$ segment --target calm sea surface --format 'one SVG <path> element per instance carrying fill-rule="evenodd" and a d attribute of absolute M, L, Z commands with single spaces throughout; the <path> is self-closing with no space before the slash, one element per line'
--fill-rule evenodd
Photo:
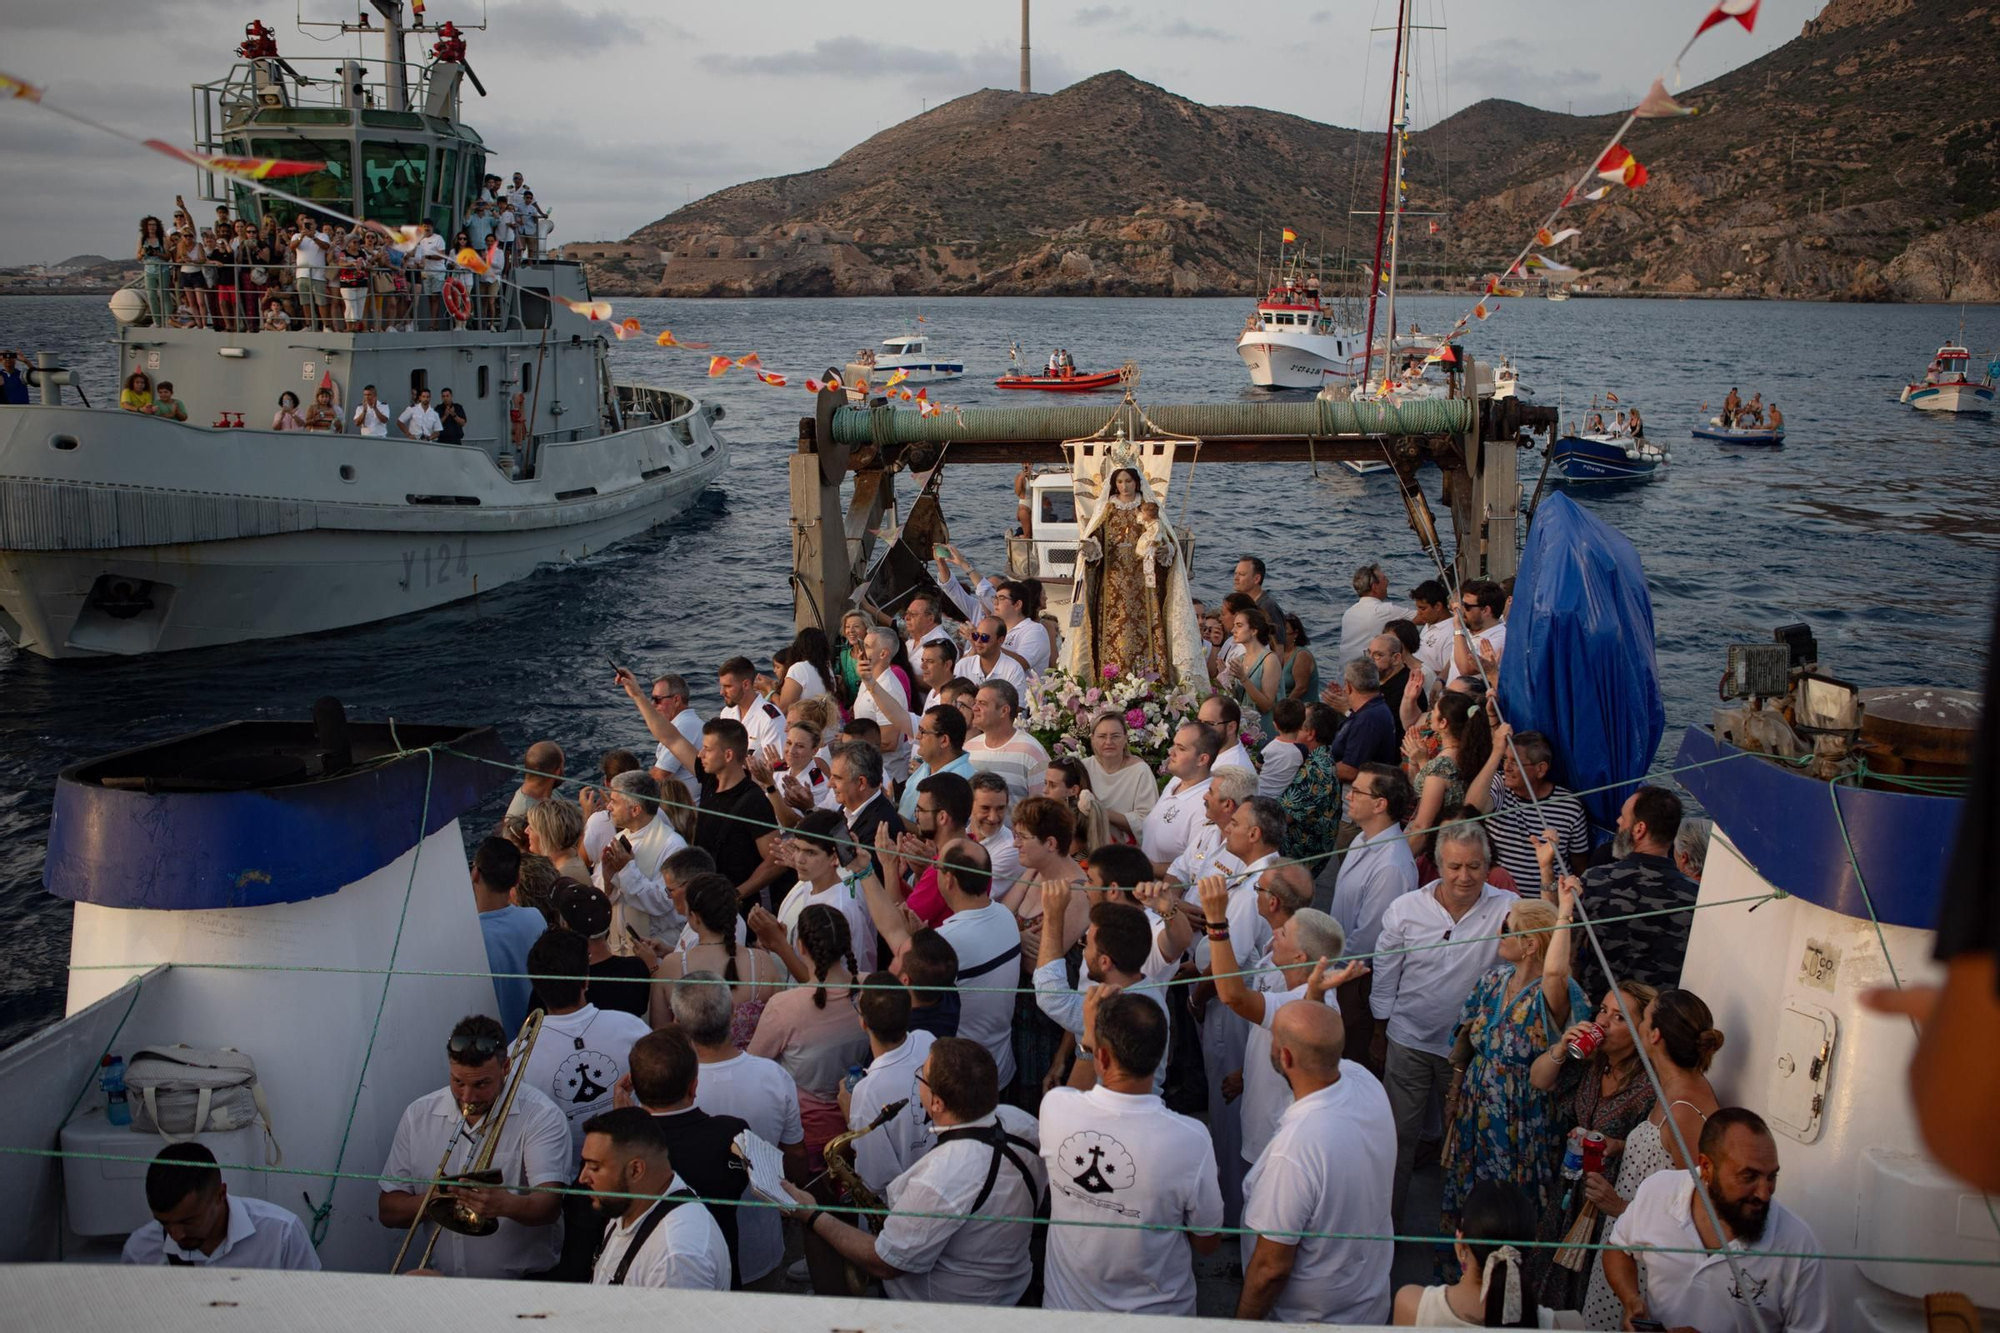
<path fill-rule="evenodd" d="M 1978 685 L 2000 546 L 2000 424 L 1986 418 L 1934 419 L 1896 404 L 1897 392 L 1957 325 L 1958 312 L 1912 307 L 1582 300 L 1509 302 L 1479 333 L 1478 354 L 1511 353 L 1539 401 L 1576 403 L 1609 390 L 1646 411 L 1649 435 L 1674 452 L 1668 476 L 1632 490 L 1579 495 L 1638 545 L 1649 573 L 1672 749 L 1683 726 L 1706 720 L 1727 645 L 1797 619 L 1812 623 L 1831 671 L 1856 683 Z M 357 717 L 498 724 L 512 749 L 552 736 L 585 768 L 603 748 L 647 741 L 631 705 L 608 681 L 607 656 L 647 672 L 683 671 L 714 707 L 713 667 L 739 650 L 764 659 L 789 638 L 786 458 L 809 397 L 744 378 L 701 379 L 703 354 L 662 350 L 647 340 L 616 347 L 619 374 L 703 393 L 724 404 L 735 467 L 681 526 L 457 606 L 354 631 L 141 660 L 55 663 L 0 647 L 0 1046 L 61 1013 L 71 908 L 40 887 L 52 785 L 58 768 L 87 757 L 237 717 L 306 715 L 312 699 L 331 692 Z M 1253 398 L 1232 349 L 1247 303 L 1231 300 L 618 301 L 619 313 L 792 373 L 795 384 L 925 314 L 938 351 L 960 355 L 975 374 L 938 396 L 969 405 L 1019 400 L 989 387 L 1014 339 L 1036 360 L 1059 344 L 1086 370 L 1139 361 L 1144 402 Z M 1198 595 L 1221 596 L 1235 552 L 1259 552 L 1271 566 L 1271 587 L 1317 637 L 1335 631 L 1355 564 L 1383 559 L 1398 595 L 1431 572 L 1387 474 L 1360 478 L 1336 466 L 1201 467 L 1193 493 Z M 93 403 L 116 400 L 111 324 L 100 298 L 31 297 L 0 300 L 0 346 L 49 351 L 82 370 Z M 967 466 L 948 472 L 943 497 L 956 541 L 982 567 L 998 567 L 1012 507 L 1011 468 Z M 1734 384 L 1783 406 L 1790 440 L 1781 450 L 1728 449 L 1687 439 L 1686 428 Z M 1981 355 L 2000 342 L 2000 309 L 1972 310 L 1965 337 Z M 1447 327 L 1463 303 L 1428 297 L 1404 304 L 1426 328 Z M 192 403 L 193 418 L 223 407 L 257 417 L 263 405 Z M 1430 471 L 1424 481 L 1442 525 L 1449 522 Z M 1529 488 L 1540 460 L 1521 457 Z"/>

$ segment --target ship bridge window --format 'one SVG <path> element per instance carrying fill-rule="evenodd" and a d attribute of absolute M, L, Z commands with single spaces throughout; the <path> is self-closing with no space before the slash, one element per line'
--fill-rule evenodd
<path fill-rule="evenodd" d="M 412 369 L 409 376 L 411 396 L 413 403 L 418 393 L 429 388 L 427 370 L 422 368 Z"/>
<path fill-rule="evenodd" d="M 353 205 L 351 144 L 345 139 L 316 139 L 297 137 L 253 138 L 249 145 L 249 156 L 322 162 L 322 170 L 292 181 L 290 192 L 309 200 L 346 213 Z M 281 218 L 289 221 L 298 210 L 287 202 L 260 196 L 260 203 L 275 210 Z"/>
<path fill-rule="evenodd" d="M 415 224 L 422 215 L 430 151 L 422 144 L 364 141 L 362 146 L 365 193 L 362 215 L 391 226 Z"/>
<path fill-rule="evenodd" d="M 477 369 L 477 398 L 482 399 L 489 397 L 489 367 L 481 364 Z"/>

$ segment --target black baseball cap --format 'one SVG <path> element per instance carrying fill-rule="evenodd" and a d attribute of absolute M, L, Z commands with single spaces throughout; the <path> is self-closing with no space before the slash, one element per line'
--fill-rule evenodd
<path fill-rule="evenodd" d="M 572 880 L 560 886 L 556 896 L 556 909 L 565 926 L 588 938 L 600 937 L 609 933 L 613 913 L 608 898 L 599 888 Z"/>

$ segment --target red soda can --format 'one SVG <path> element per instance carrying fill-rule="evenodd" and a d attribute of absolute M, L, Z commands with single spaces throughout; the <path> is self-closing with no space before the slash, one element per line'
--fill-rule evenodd
<path fill-rule="evenodd" d="M 1567 1041 L 1567 1050 L 1570 1057 L 1579 1060 L 1589 1059 L 1604 1041 L 1604 1030 L 1592 1021 L 1578 1024 Z"/>
<path fill-rule="evenodd" d="M 1606 1143 L 1606 1136 L 1601 1132 L 1593 1130 L 1582 1130 L 1581 1137 L 1582 1170 L 1584 1174 L 1603 1174 Z"/>

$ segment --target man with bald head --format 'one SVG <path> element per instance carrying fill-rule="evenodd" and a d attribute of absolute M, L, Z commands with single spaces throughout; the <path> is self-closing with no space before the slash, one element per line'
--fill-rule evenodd
<path fill-rule="evenodd" d="M 1382 1324 L 1391 1317 L 1393 1241 L 1320 1238 L 1328 1236 L 1387 1236 L 1397 1133 L 1382 1084 L 1358 1064 L 1343 1059 L 1344 1030 L 1337 1010 L 1321 1004 L 1295 1003 L 1279 1009 L 1273 1022 L 1269 1063 L 1289 1083 L 1294 1098 L 1270 1143 L 1246 1179 L 1244 1280 L 1236 1318 L 1336 1324 Z"/>
<path fill-rule="evenodd" d="M 531 744 L 524 757 L 524 767 L 529 770 L 507 808 L 506 817 L 521 816 L 553 795 L 564 772 L 565 756 L 561 747 L 554 741 L 544 740 Z"/>

